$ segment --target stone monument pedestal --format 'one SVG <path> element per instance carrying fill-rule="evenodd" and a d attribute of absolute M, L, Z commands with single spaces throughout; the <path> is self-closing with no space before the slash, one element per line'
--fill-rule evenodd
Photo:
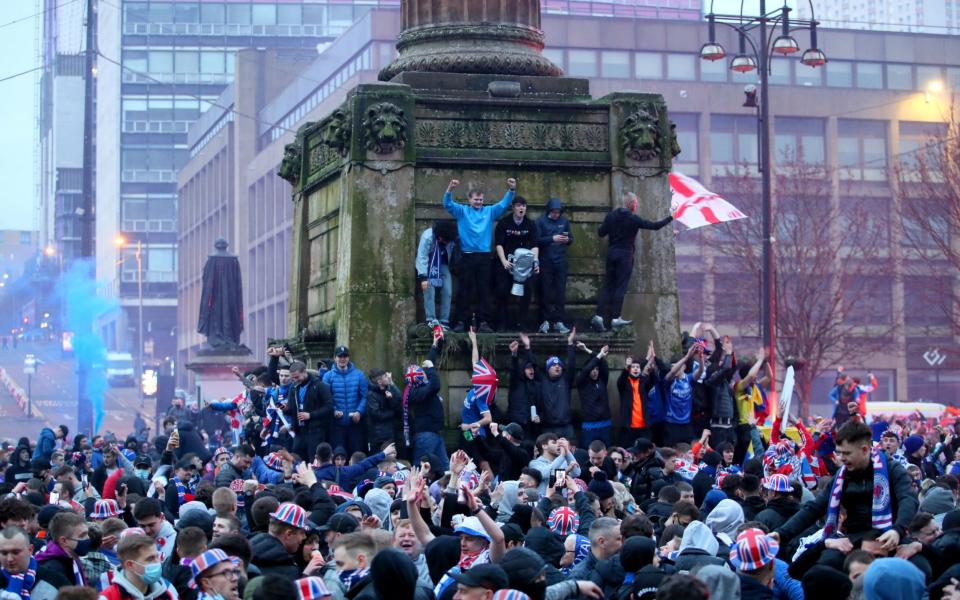
<path fill-rule="evenodd" d="M 200 351 L 194 361 L 186 364 L 186 368 L 194 373 L 196 397 L 201 407 L 208 403 L 222 398 L 233 399 L 242 389 L 242 384 L 233 373 L 231 369 L 235 366 L 239 368 L 242 373 L 261 365 L 248 353 L 227 353 L 207 351 Z"/>

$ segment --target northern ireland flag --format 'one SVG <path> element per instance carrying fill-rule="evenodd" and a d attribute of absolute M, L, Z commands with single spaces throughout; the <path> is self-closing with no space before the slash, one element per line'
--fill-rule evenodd
<path fill-rule="evenodd" d="M 746 218 L 747 216 L 723 198 L 707 189 L 697 181 L 687 176 L 677 172 L 670 172 L 669 177 L 672 192 L 671 213 L 674 219 L 690 229 Z"/>

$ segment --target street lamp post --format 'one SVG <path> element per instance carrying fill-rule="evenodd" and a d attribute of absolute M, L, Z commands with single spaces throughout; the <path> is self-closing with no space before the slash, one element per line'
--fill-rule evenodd
<path fill-rule="evenodd" d="M 709 40 L 701 47 L 700 55 L 703 60 L 714 61 L 724 59 L 727 54 L 714 35 L 717 22 L 738 32 L 739 51 L 730 62 L 730 69 L 743 74 L 757 70 L 760 80 L 760 96 L 758 101 L 753 90 L 746 90 L 747 100 L 744 106 L 757 108 L 759 147 L 758 166 L 761 176 L 762 248 L 762 297 L 761 316 L 763 344 L 767 349 L 771 369 L 775 368 L 776 281 L 771 192 L 770 122 L 769 89 L 770 59 L 773 53 L 788 56 L 800 51 L 800 46 L 790 33 L 792 27 L 809 30 L 811 47 L 802 54 L 801 63 L 813 68 L 826 65 L 826 57 L 817 45 L 817 22 L 813 18 L 813 7 L 810 1 L 811 21 L 801 21 L 790 18 L 791 9 L 785 5 L 768 13 L 765 0 L 759 0 L 759 16 L 719 14 L 713 13 L 713 3 L 707 16 Z M 781 26 L 781 34 L 768 46 L 768 26 Z M 755 44 L 752 32 L 757 32 L 759 38 Z"/>
<path fill-rule="evenodd" d="M 138 341 L 137 364 L 137 377 L 135 377 L 136 385 L 138 392 L 138 398 L 141 408 L 144 406 L 144 399 L 142 386 L 143 364 L 143 297 L 142 276 L 143 272 L 142 267 L 142 241 L 137 239 L 135 256 L 137 265 L 138 309 Z M 127 245 L 127 240 L 122 236 L 118 236 L 115 240 L 116 247 L 123 248 Z"/>

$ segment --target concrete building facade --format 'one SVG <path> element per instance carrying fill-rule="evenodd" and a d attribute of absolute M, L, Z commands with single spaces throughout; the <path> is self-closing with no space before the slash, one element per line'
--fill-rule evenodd
<path fill-rule="evenodd" d="M 876 0 L 864 2 L 852 2 L 841 0 L 818 0 L 815 7 L 816 17 L 825 27 L 880 31 L 892 31 L 954 35 L 960 32 L 960 4 L 955 0 Z M 797 3 L 798 14 L 809 19 L 810 13 L 809 3 Z"/>
<path fill-rule="evenodd" d="M 812 70 L 795 60 L 773 60 L 770 96 L 775 152 L 803 147 L 805 158 L 837 173 L 830 201 L 836 205 L 868 199 L 877 211 L 895 210 L 891 168 L 903 156 L 909 157 L 938 131 L 949 112 L 947 95 L 925 95 L 930 81 L 939 80 L 953 90 L 960 82 L 960 40 L 943 36 L 824 29 L 819 43 L 831 59 L 826 68 Z M 756 120 L 754 110 L 743 107 L 743 85 L 756 83 L 756 76 L 731 73 L 723 62 L 701 62 L 697 53 L 707 35 L 705 23 L 595 18 L 545 14 L 546 55 L 569 75 L 590 78 L 593 97 L 624 90 L 660 93 L 665 97 L 683 149 L 674 167 L 709 186 L 723 186 L 725 176 L 739 164 L 756 162 Z M 288 219 L 289 201 L 284 183 L 274 174 L 285 144 L 292 140 L 296 127 L 327 113 L 355 83 L 375 80 L 377 71 L 393 55 L 392 42 L 400 26 L 396 12 L 374 11 L 346 33 L 296 81 L 263 106 L 254 119 L 239 117 L 239 111 L 206 114 L 190 133 L 192 161 L 179 179 L 181 191 L 190 188 L 194 175 L 213 162 L 232 135 L 234 155 L 240 151 L 235 132 L 243 122 L 258 129 L 257 145 L 248 162 L 235 162 L 233 189 L 245 200 L 258 236 L 248 233 L 245 247 L 234 248 L 245 264 L 247 321 L 245 342 L 260 356 L 268 338 L 288 335 L 284 325 L 286 278 L 275 277 L 288 247 L 288 221 L 271 230 L 275 219 Z M 899 231 L 911 224 L 891 223 L 885 256 L 897 255 L 897 261 L 883 261 L 871 291 L 866 318 L 881 318 L 894 333 L 884 350 L 864 355 L 860 364 L 845 364 L 848 370 L 873 370 L 881 381 L 875 399 L 950 399 L 960 394 L 960 361 L 950 359 L 935 373 L 919 357 L 930 344 L 953 350 L 960 341 L 945 319 L 926 311 L 915 292 L 920 277 L 943 279 L 955 286 L 955 274 L 932 269 L 920 275 L 914 267 L 925 263 L 905 250 Z M 707 321 L 752 348 L 759 339 L 755 305 L 729 302 L 730 294 L 758 298 L 758 277 L 740 272 L 710 248 L 725 241 L 724 226 L 678 236 L 677 258 L 683 322 Z M 828 370 L 815 381 L 813 407 L 822 406 L 831 375 Z M 188 356 L 196 341 L 181 335 L 178 344 L 181 364 Z M 737 41 L 724 33 L 719 40 L 732 51 Z M 872 331 L 865 323 L 860 334 L 868 338 Z M 189 311 L 190 294 L 180 304 Z"/>

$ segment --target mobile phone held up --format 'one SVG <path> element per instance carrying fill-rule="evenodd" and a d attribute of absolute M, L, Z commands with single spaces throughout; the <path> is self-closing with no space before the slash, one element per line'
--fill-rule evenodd
<path fill-rule="evenodd" d="M 562 488 L 566 486 L 566 469 L 556 469 L 554 473 L 555 488 Z"/>

